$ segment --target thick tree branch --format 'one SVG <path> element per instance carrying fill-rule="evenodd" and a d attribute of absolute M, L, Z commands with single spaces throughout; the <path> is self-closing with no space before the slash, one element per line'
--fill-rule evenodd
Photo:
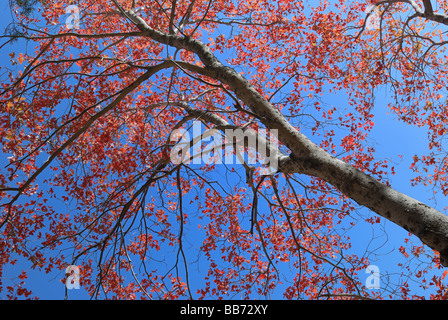
<path fill-rule="evenodd" d="M 430 0 L 423 0 L 424 5 L 425 9 L 425 13 L 431 15 L 429 14 L 433 14 L 433 10 L 432 5 Z"/>
<path fill-rule="evenodd" d="M 380 1 L 374 5 L 378 6 L 386 4 L 402 3 L 406 3 L 411 5 L 415 12 L 414 16 L 426 19 L 432 21 L 448 25 L 448 16 L 444 14 L 434 13 L 432 5 L 430 0 L 423 0 L 424 6 L 424 10 L 422 10 L 420 6 L 413 0 L 386 0 Z"/>
<path fill-rule="evenodd" d="M 397 224 L 420 238 L 422 242 L 440 253 L 442 265 L 448 266 L 448 217 L 436 210 L 406 195 L 387 186 L 352 166 L 332 156 L 317 146 L 290 124 L 280 112 L 251 86 L 249 82 L 234 70 L 222 64 L 205 44 L 189 37 L 182 37 L 157 31 L 148 26 L 144 20 L 131 11 L 127 11 L 123 14 L 141 30 L 144 35 L 158 42 L 195 53 L 203 63 L 205 68 L 196 69 L 228 86 L 236 96 L 250 108 L 268 128 L 278 130 L 279 140 L 290 149 L 292 155 L 288 158 L 281 158 L 279 170 L 290 173 L 299 173 L 321 178 L 358 203 Z M 416 14 L 429 15 L 434 18 L 435 14 L 423 13 L 421 11 Z M 399 1 L 383 1 L 388 3 Z"/>

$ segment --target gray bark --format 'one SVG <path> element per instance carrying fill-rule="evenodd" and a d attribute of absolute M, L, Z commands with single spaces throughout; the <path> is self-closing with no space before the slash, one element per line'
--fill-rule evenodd
<path fill-rule="evenodd" d="M 183 63 L 182 68 L 213 78 L 228 86 L 235 94 L 267 128 L 278 130 L 278 138 L 291 151 L 290 156 L 279 155 L 279 171 L 286 173 L 299 173 L 320 178 L 332 185 L 348 197 L 417 236 L 425 244 L 440 253 L 442 265 L 448 266 L 448 217 L 435 209 L 392 188 L 350 165 L 332 156 L 317 146 L 290 124 L 282 114 L 253 88 L 248 81 L 234 70 L 222 64 L 205 44 L 191 38 L 164 33 L 150 28 L 144 20 L 131 11 L 124 11 L 121 7 L 122 14 L 137 26 L 143 35 L 163 44 L 190 51 L 196 54 L 205 66 L 199 67 Z M 434 16 L 432 12 L 426 13 Z"/>

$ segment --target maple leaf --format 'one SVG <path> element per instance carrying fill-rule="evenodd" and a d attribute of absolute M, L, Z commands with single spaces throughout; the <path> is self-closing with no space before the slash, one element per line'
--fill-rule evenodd
<path fill-rule="evenodd" d="M 21 64 L 25 61 L 25 57 L 23 53 L 19 53 L 19 57 L 18 55 L 17 60 L 18 61 L 20 65 Z"/>

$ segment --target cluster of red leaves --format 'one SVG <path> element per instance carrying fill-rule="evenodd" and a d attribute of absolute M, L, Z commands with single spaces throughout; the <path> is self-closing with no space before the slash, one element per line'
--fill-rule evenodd
<path fill-rule="evenodd" d="M 11 73 L 3 83 L 0 104 L 0 142 L 4 153 L 10 155 L 9 166 L 0 171 L 0 197 L 3 204 L 0 219 L 0 272 L 18 256 L 27 258 L 33 266 L 48 273 L 74 263 L 82 270 L 81 284 L 91 295 L 119 299 L 155 298 L 174 299 L 181 297 L 209 298 L 277 296 L 293 299 L 377 297 L 376 293 L 365 289 L 362 275 L 369 261 L 357 252 L 351 252 L 351 238 L 341 235 L 356 207 L 348 199 L 321 180 L 277 175 L 260 184 L 260 204 L 255 207 L 253 190 L 242 179 L 244 167 L 225 169 L 219 166 L 185 166 L 176 169 L 168 160 L 167 138 L 175 128 L 192 124 L 183 110 L 170 102 L 187 101 L 195 109 L 213 111 L 233 125 L 243 125 L 252 118 L 249 113 L 234 112 L 234 102 L 225 87 L 215 84 L 213 79 L 200 78 L 179 68 L 163 70 L 141 83 L 117 103 L 112 102 L 151 67 L 168 58 L 199 65 L 198 58 L 188 51 L 176 52 L 142 35 L 124 36 L 137 30 L 120 15 L 112 13 L 116 8 L 111 0 L 83 1 L 82 23 L 77 36 L 61 36 L 67 31 L 61 20 L 69 1 L 48 0 L 39 11 L 46 26 L 39 31 L 24 30 L 36 43 L 36 52 L 10 57 L 27 68 L 18 73 Z M 321 2 L 312 7 L 298 1 L 176 1 L 175 22 L 190 13 L 184 31 L 197 39 L 208 39 L 208 47 L 228 65 L 238 70 L 300 130 L 313 136 L 322 148 L 381 180 L 395 172 L 386 161 L 378 161 L 367 138 L 374 125 L 374 89 L 392 81 L 398 101 L 390 107 L 406 122 L 428 127 L 432 149 L 442 151 L 441 139 L 446 131 L 446 107 L 438 90 L 426 90 L 428 85 L 445 87 L 446 71 L 444 60 L 433 54 L 427 62 L 438 78 L 430 79 L 409 63 L 409 59 L 422 56 L 410 43 L 401 49 L 407 54 L 381 56 L 379 34 L 369 30 L 359 38 L 350 28 L 362 26 L 367 3 Z M 174 3 L 165 0 L 160 6 L 135 0 L 138 12 L 152 28 L 166 32 L 170 29 L 171 11 L 162 9 Z M 448 163 L 433 154 L 415 158 L 414 169 L 427 172 L 430 165 L 438 168 L 433 173 L 420 176 L 414 180 L 438 184 L 446 194 L 446 170 Z M 8 298 L 32 295 L 24 286 L 26 274 L 22 272 L 20 284 L 14 288 L 0 282 L 0 291 L 6 289 Z M 429 285 L 437 288 L 430 298 L 446 298 L 446 289 L 440 278 L 435 276 Z M 389 44 L 398 38 L 398 30 L 390 17 L 385 26 Z M 51 164 L 23 190 L 18 191 L 45 163 L 47 155 L 54 155 Z M 325 95 L 343 94 L 346 100 L 329 105 L 324 102 Z M 413 295 L 405 282 L 400 287 L 402 297 Z M 395 80 L 387 70 L 386 65 L 402 73 Z M 365 221 L 375 225 L 380 219 L 370 217 Z M 197 268 L 206 271 L 196 273 L 191 261 L 197 261 Z M 31 18 L 17 17 L 30 24 Z M 128 9 L 126 1 L 117 1 Z M 62 35 L 50 39 L 47 34 Z"/>

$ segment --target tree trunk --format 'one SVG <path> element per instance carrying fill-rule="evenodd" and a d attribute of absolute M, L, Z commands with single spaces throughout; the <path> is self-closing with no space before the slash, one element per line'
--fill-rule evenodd
<path fill-rule="evenodd" d="M 168 34 L 152 29 L 139 17 L 131 11 L 121 12 L 141 30 L 142 34 L 158 42 L 195 53 L 203 63 L 204 67 L 194 65 L 182 64 L 183 68 L 215 79 L 228 86 L 235 94 L 268 129 L 278 129 L 278 138 L 291 152 L 290 156 L 279 156 L 279 171 L 286 173 L 300 173 L 320 178 L 332 185 L 348 197 L 417 236 L 425 244 L 440 253 L 441 262 L 442 266 L 448 266 L 448 216 L 406 195 L 387 186 L 370 176 L 350 165 L 332 156 L 313 143 L 289 123 L 282 114 L 253 88 L 248 81 L 234 70 L 222 64 L 205 44 L 192 38 Z"/>

